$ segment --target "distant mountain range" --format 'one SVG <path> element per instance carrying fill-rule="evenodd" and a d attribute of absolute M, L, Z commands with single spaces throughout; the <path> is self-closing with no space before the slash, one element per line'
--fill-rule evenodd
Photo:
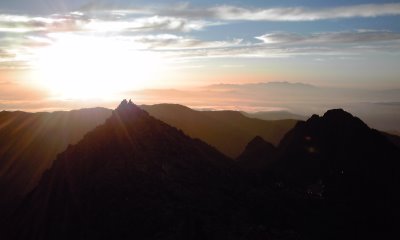
<path fill-rule="evenodd" d="M 134 95 L 141 102 L 156 102 L 162 99 L 166 102 L 180 103 L 198 109 L 212 109 L 217 110 L 226 109 L 250 112 L 287 111 L 301 116 L 289 116 L 290 119 L 298 119 L 305 120 L 303 116 L 308 117 L 315 113 L 322 114 L 330 109 L 338 108 L 342 108 L 357 115 L 370 126 L 379 130 L 389 132 L 400 132 L 400 104 L 400 89 L 379 90 L 375 89 L 368 89 L 345 87 L 341 88 L 325 86 L 317 86 L 301 83 L 279 82 L 263 82 L 259 83 L 239 84 L 219 84 L 196 88 L 188 90 L 158 89 L 140 91 L 136 91 L 132 93 L 127 93 L 128 96 Z"/>
<path fill-rule="evenodd" d="M 276 147 L 260 136 L 252 136 L 236 159 L 230 158 L 205 142 L 188 136 L 185 132 L 154 117 L 143 109 L 148 109 L 171 121 L 177 121 L 176 114 L 182 114 L 182 118 L 205 131 L 208 123 L 224 122 L 211 130 L 217 131 L 226 124 L 229 128 L 246 129 L 265 121 L 247 118 L 238 112 L 198 112 L 175 105 L 138 106 L 125 100 L 111 113 L 106 111 L 103 123 L 91 122 L 94 127 L 56 156 L 49 170 L 45 171 L 34 190 L 25 196 L 12 213 L 3 216 L 0 230 L 4 239 L 272 239 L 395 239 L 399 237 L 397 225 L 400 214 L 399 204 L 400 200 L 400 148 L 390 141 L 388 136 L 370 128 L 358 118 L 340 109 L 329 110 L 322 116 L 314 115 L 306 121 L 299 121 L 283 138 Z M 43 154 L 44 148 L 30 150 L 29 154 Z M 37 162 L 28 163 L 21 160 L 20 163 L 36 168 Z M 30 124 L 15 125 L 15 132 Z M 26 172 L 15 169 L 14 174 L 23 176 Z M 17 139 L 29 140 L 28 136 L 21 136 Z M 18 146 L 10 143 L 6 149 Z"/>

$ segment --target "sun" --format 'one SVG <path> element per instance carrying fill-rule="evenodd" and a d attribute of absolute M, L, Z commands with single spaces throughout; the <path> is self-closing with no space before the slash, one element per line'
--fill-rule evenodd
<path fill-rule="evenodd" d="M 70 36 L 66 35 L 58 38 L 56 42 L 38 51 L 36 60 L 34 64 L 35 66 L 37 77 L 43 87 L 49 90 L 54 97 L 65 99 L 106 99 L 114 97 L 119 93 L 151 86 L 151 82 L 158 77 L 164 64 L 161 57 L 149 51 L 137 50 L 127 42 L 123 42 L 110 38 Z"/>

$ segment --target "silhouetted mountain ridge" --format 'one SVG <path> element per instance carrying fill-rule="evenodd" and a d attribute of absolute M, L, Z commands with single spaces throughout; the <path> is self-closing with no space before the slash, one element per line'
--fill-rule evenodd
<path fill-rule="evenodd" d="M 301 153 L 297 158 L 298 160 L 300 156 L 309 157 L 326 157 L 330 159 L 333 157 L 339 162 L 346 162 L 345 158 L 349 158 L 349 163 L 365 155 L 368 159 L 368 155 L 364 153 L 372 150 L 370 149 L 388 148 L 393 152 L 396 148 L 390 143 L 378 131 L 371 129 L 357 117 L 355 117 L 341 109 L 328 110 L 322 117 L 314 115 L 305 122 L 299 122 L 285 137 L 282 141 L 279 147 L 280 154 L 291 154 L 292 150 Z M 374 151 L 374 156 L 379 157 L 379 154 L 385 154 L 385 152 Z M 292 159 L 295 159 L 294 155 Z"/>
<path fill-rule="evenodd" d="M 6 220 L 9 239 L 181 239 L 360 239 L 397 238 L 397 220 L 400 216 L 399 202 L 400 174 L 400 150 L 378 131 L 371 129 L 359 119 L 341 109 L 330 110 L 322 116 L 314 115 L 305 122 L 298 122 L 294 128 L 287 133 L 277 148 L 258 136 L 249 141 L 243 153 L 234 161 L 200 140 L 187 136 L 181 131 L 153 117 L 131 102 L 124 100 L 104 123 L 88 133 L 75 145 L 71 145 L 58 156 L 50 170 L 46 171 L 36 189 L 27 196 L 12 218 Z M 221 120 L 229 116 L 237 116 L 221 112 L 212 116 Z M 207 113 L 199 116 L 212 117 Z"/>
<path fill-rule="evenodd" d="M 112 110 L 101 108 L 86 109 L 67 111 L 32 113 L 18 111 L 14 112 L 0 112 L 0 215 L 11 212 L 21 199 L 36 186 L 44 171 L 52 165 L 53 160 L 71 144 L 75 144 L 82 139 L 84 135 L 106 121 L 111 116 Z M 270 121 L 253 120 L 244 117 L 237 113 L 230 115 L 235 118 L 226 117 L 224 113 L 215 112 L 205 113 L 201 111 L 196 111 L 184 106 L 176 104 L 160 104 L 151 106 L 144 106 L 151 115 L 175 127 L 181 129 L 192 137 L 200 139 L 217 148 L 225 154 L 237 156 L 242 152 L 248 142 L 256 135 L 260 135 L 276 144 L 290 128 L 294 126 L 295 121 Z M 120 108 L 131 108 L 130 102 L 126 101 L 121 104 Z M 137 115 L 146 114 L 135 108 Z"/>
<path fill-rule="evenodd" d="M 233 162 L 213 148 L 202 142 L 188 137 L 178 130 L 152 117 L 131 102 L 123 101 L 105 123 L 87 134 L 77 145 L 71 146 L 55 160 L 52 168 L 45 174 L 38 187 L 30 195 L 16 214 L 20 218 L 30 223 L 17 233 L 17 238 L 26 239 L 33 239 L 37 237 L 45 239 L 76 239 L 84 236 L 88 239 L 109 238 L 126 239 L 134 237 L 143 238 L 166 238 L 183 239 L 192 238 L 197 234 L 210 234 L 211 238 L 222 237 L 223 233 L 217 226 L 227 226 L 222 222 L 218 222 L 232 205 L 228 192 L 235 188 L 230 186 L 235 182 L 233 175 Z"/>
<path fill-rule="evenodd" d="M 370 128 L 359 119 L 341 109 L 334 109 L 327 112 L 321 117 L 314 115 L 305 122 L 299 122 L 284 138 L 278 148 L 278 157 L 272 166 L 265 173 L 267 178 L 273 177 L 272 182 L 294 195 L 289 199 L 298 198 L 306 198 L 318 199 L 323 205 L 309 205 L 303 219 L 303 230 L 313 234 L 316 240 L 324 236 L 327 232 L 331 232 L 333 240 L 345 235 L 348 239 L 369 238 L 395 235 L 395 219 L 400 215 L 398 202 L 400 194 L 394 189 L 399 189 L 400 150 L 386 139 L 380 132 Z M 299 208 L 292 211 L 301 211 Z M 375 229 L 370 231 L 365 229 Z M 308 226 L 304 227 L 305 222 Z"/>

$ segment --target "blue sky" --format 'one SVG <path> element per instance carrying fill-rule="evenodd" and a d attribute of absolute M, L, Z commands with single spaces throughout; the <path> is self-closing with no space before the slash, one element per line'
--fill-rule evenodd
<path fill-rule="evenodd" d="M 323 86 L 372 89 L 387 89 L 400 88 L 400 2 L 383 0 L 377 1 L 349 0 L 327 1 L 308 0 L 298 1 L 283 0 L 277 1 L 256 0 L 250 1 L 148 1 L 102 0 L 96 1 L 74 0 L 15 0 L 0 1 L 0 101 L 22 101 L 29 92 L 35 92 L 35 98 L 68 98 L 83 97 L 91 88 L 92 97 L 105 96 L 107 91 L 118 97 L 118 92 L 134 89 L 151 88 L 184 88 L 221 83 L 242 83 L 276 81 L 299 82 Z"/>

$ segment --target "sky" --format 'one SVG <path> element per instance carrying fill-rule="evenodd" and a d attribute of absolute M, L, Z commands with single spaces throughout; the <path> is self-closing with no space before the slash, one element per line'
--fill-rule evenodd
<path fill-rule="evenodd" d="M 191 1 L 61 0 L 14 0 L 0 2 L 0 110 L 36 110 L 78 107 L 120 99 L 123 93 L 145 89 L 191 89 L 220 83 L 241 84 L 264 82 L 275 82 L 302 83 L 325 87 L 374 90 L 400 89 L 400 1 L 345 0 L 327 1 L 307 0 L 293 1 L 287 0 L 219 1 L 201 0 Z M 77 104 L 68 105 L 72 101 Z"/>

